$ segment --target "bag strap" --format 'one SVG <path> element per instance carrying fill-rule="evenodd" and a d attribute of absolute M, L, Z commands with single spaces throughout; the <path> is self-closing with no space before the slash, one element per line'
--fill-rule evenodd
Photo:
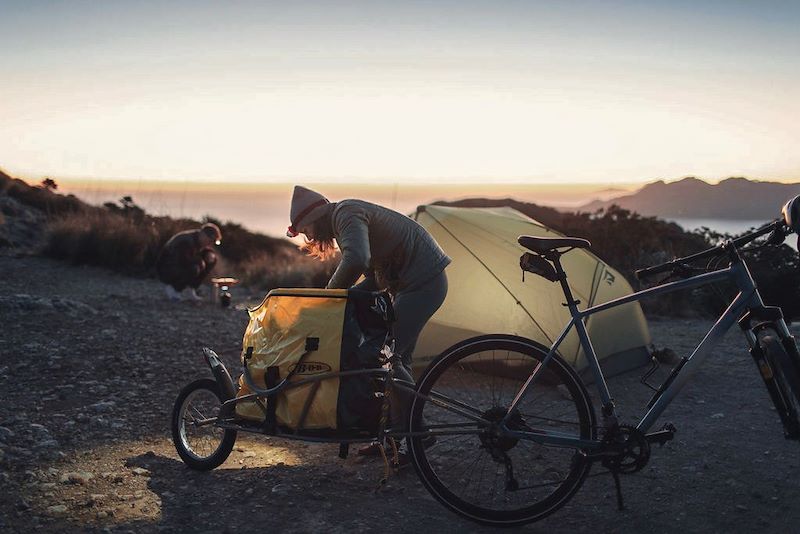
<path fill-rule="evenodd" d="M 277 421 L 276 416 L 277 394 L 272 394 L 266 396 L 266 409 L 267 411 L 264 424 L 267 432 L 273 434 L 276 432 Z M 265 384 L 268 389 L 276 387 L 280 381 L 279 371 L 279 367 L 275 366 L 267 367 L 265 374 Z"/>

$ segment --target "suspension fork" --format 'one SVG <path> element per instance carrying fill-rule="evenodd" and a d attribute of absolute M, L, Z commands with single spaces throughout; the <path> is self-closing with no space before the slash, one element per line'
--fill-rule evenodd
<path fill-rule="evenodd" d="M 750 353 L 757 367 L 775 408 L 779 415 L 787 436 L 795 436 L 800 430 L 795 416 L 790 415 L 790 402 L 784 395 L 793 395 L 793 391 L 783 391 L 775 378 L 775 373 L 782 371 L 772 368 L 776 361 L 767 357 L 766 349 L 758 339 L 759 332 L 768 329 L 772 330 L 777 334 L 779 342 L 790 359 L 790 364 L 800 373 L 800 356 L 795 339 L 790 333 L 783 317 L 782 310 L 777 307 L 768 307 L 764 305 L 748 310 L 740 320 L 739 324 L 743 331 L 750 347 Z"/>

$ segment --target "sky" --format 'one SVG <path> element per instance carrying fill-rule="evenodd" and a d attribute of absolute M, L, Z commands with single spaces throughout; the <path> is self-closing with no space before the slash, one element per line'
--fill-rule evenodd
<path fill-rule="evenodd" d="M 714 181 L 730 176 L 800 182 L 800 1 L 521 1 L 285 2 L 0 1 L 0 168 L 19 176 L 205 182 L 368 181 L 372 183 L 505 182 L 538 183 L 627 183 L 695 176 Z"/>

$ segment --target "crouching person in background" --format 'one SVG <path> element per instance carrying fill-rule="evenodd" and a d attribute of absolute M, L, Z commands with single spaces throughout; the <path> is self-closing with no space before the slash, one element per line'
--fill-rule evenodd
<path fill-rule="evenodd" d="M 161 251 L 156 264 L 156 268 L 159 280 L 166 285 L 165 289 L 168 297 L 172 300 L 180 300 L 182 291 L 186 288 L 190 289 L 188 297 L 193 300 L 201 300 L 196 291 L 216 265 L 217 258 L 214 246 L 221 243 L 221 232 L 218 226 L 212 223 L 206 223 L 199 229 L 180 232 L 170 238 Z"/>

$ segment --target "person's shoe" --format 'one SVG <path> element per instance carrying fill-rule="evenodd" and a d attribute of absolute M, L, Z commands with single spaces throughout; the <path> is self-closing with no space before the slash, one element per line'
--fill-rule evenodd
<path fill-rule="evenodd" d="M 410 465 L 411 461 L 411 456 L 407 451 L 403 451 L 398 453 L 398 461 L 395 467 L 397 470 L 402 469 Z"/>
<path fill-rule="evenodd" d="M 380 456 L 380 446 L 377 441 L 366 446 L 362 447 L 356 452 L 358 456 L 375 457 Z M 435 435 L 429 435 L 421 439 L 421 441 L 425 450 L 433 446 L 437 442 Z M 391 454 L 391 451 L 387 449 L 387 454 Z"/>
<path fill-rule="evenodd" d="M 396 467 L 398 469 L 402 469 L 410 465 L 411 461 L 411 455 L 406 446 L 404 446 L 398 453 L 398 461 Z M 426 450 L 435 445 L 437 441 L 435 435 L 429 435 L 421 439 L 422 446 Z"/>
<path fill-rule="evenodd" d="M 374 457 L 381 456 L 380 445 L 377 441 L 362 447 L 357 451 L 357 455 L 359 456 Z"/>
<path fill-rule="evenodd" d="M 177 291 L 170 285 L 165 285 L 165 293 L 169 300 L 174 301 L 181 301 L 181 293 Z"/>

